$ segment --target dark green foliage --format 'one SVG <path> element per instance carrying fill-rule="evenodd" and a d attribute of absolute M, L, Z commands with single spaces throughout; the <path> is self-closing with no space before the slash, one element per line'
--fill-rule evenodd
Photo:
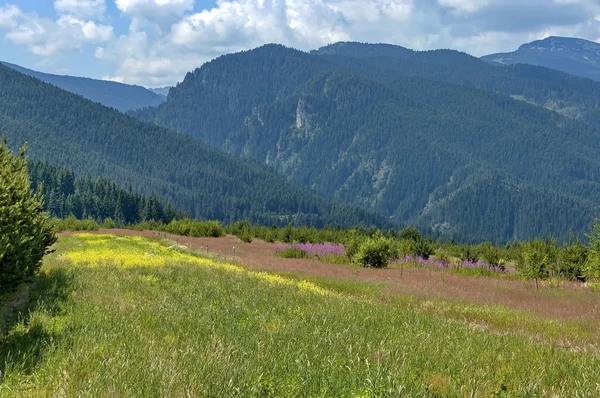
<path fill-rule="evenodd" d="M 157 196 L 157 203 L 171 202 L 174 207 L 187 213 L 194 219 L 211 219 L 229 223 L 242 219 L 265 225 L 308 225 L 321 227 L 327 224 L 394 226 L 384 218 L 374 213 L 351 206 L 337 203 L 308 189 L 294 185 L 265 167 L 248 160 L 239 160 L 193 139 L 135 119 L 24 75 L 0 65 L 0 128 L 8 131 L 12 142 L 30 142 L 30 156 L 76 170 L 83 175 L 88 173 L 94 178 L 103 177 L 146 197 Z M 118 223 L 116 214 L 105 214 L 102 218 L 111 217 Z M 154 214 L 144 219 L 159 219 Z"/>
<path fill-rule="evenodd" d="M 391 258 L 395 256 L 392 243 L 390 240 L 381 235 L 379 235 L 374 237 L 368 238 L 362 242 L 355 257 L 354 261 L 358 264 L 364 267 L 384 268 L 388 265 Z"/>
<path fill-rule="evenodd" d="M 3 63 L 6 66 L 25 74 L 36 78 L 44 82 L 52 84 L 62 89 L 82 96 L 95 102 L 98 102 L 106 106 L 115 108 L 122 112 L 157 105 L 164 101 L 165 97 L 157 94 L 141 86 L 129 85 L 117 82 L 70 76 L 62 76 L 43 73 L 27 69 L 13 64 Z"/>
<path fill-rule="evenodd" d="M 600 159 L 600 131 L 543 108 L 507 97 L 516 93 L 536 103 L 559 101 L 589 109 L 600 108 L 600 85 L 541 68 L 521 66 L 498 68 L 461 53 L 447 51 L 419 53 L 391 46 L 373 46 L 348 43 L 327 48 L 312 55 L 271 44 L 248 52 L 221 57 L 188 74 L 183 82 L 171 90 L 169 99 L 156 108 L 137 112 L 137 116 L 181 131 L 243 157 L 250 157 L 272 166 L 284 176 L 346 202 L 373 209 L 397 221 L 419 226 L 423 231 L 432 231 L 434 236 L 472 242 L 484 239 L 499 242 L 528 239 L 550 232 L 564 241 L 572 230 L 580 237 L 589 227 L 600 203 Z"/>
<path fill-rule="evenodd" d="M 435 251 L 431 241 L 423 237 L 419 237 L 415 240 L 413 240 L 411 246 L 413 254 L 421 257 L 424 259 L 428 259 Z"/>
<path fill-rule="evenodd" d="M 51 222 L 47 214 L 43 212 L 43 197 L 39 194 L 35 194 L 31 191 L 26 161 L 24 157 L 25 147 L 21 148 L 18 156 L 14 156 L 8 147 L 5 135 L 0 145 L 0 294 L 13 289 L 33 276 L 41 265 L 42 259 L 56 239 Z"/>
<path fill-rule="evenodd" d="M 89 174 L 84 177 L 77 178 L 73 172 L 65 168 L 38 161 L 30 161 L 29 166 L 32 190 L 42 192 L 45 199 L 45 208 L 53 217 L 62 218 L 73 215 L 75 219 L 81 220 L 89 218 L 102 222 L 106 221 L 108 228 L 138 223 L 151 220 L 168 223 L 174 219 L 184 218 L 186 214 L 173 208 L 169 202 L 165 207 L 156 196 L 148 198 L 128 190 L 105 178 L 92 179 Z"/>
<path fill-rule="evenodd" d="M 590 252 L 589 248 L 582 244 L 578 238 L 575 243 L 563 247 L 560 253 L 555 272 L 557 275 L 566 279 L 576 281 L 580 281 L 585 280 L 585 268 Z"/>

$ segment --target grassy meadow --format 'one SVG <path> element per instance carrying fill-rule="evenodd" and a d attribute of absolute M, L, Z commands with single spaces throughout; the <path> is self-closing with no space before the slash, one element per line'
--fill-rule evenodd
<path fill-rule="evenodd" d="M 490 307 L 463 309 L 447 304 L 406 299 L 381 300 L 381 285 L 304 278 L 293 275 L 277 275 L 254 271 L 240 265 L 186 251 L 170 242 L 132 237 L 84 234 L 60 237 L 54 254 L 48 256 L 37 281 L 28 294 L 30 303 L 12 318 L 0 338 L 0 397 L 40 396 L 147 397 L 303 396 L 318 397 L 432 396 L 570 396 L 591 397 L 600 395 L 600 358 L 594 349 L 578 350 L 541 338 L 534 326 L 515 332 L 474 327 L 470 318 L 480 310 L 484 317 L 504 323 L 532 322 L 526 316 L 503 309 L 490 313 Z"/>

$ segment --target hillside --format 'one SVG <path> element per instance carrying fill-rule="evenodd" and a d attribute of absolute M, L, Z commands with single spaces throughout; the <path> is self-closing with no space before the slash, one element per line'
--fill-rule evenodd
<path fill-rule="evenodd" d="M 549 111 L 499 94 L 418 77 L 401 76 L 399 64 L 362 55 L 368 62 L 344 56 L 309 54 L 273 45 L 246 52 L 221 57 L 188 74 L 182 83 L 171 90 L 169 99 L 158 107 L 138 112 L 137 116 L 186 133 L 241 157 L 250 157 L 272 166 L 290 179 L 342 200 L 376 210 L 399 221 L 434 229 L 438 233 L 470 240 L 483 238 L 504 241 L 551 232 L 564 240 L 571 231 L 580 235 L 593 220 L 600 198 L 600 162 L 595 154 L 600 147 L 600 131 Z M 523 89 L 534 88 L 537 80 L 511 76 L 505 81 L 522 84 Z M 487 69 L 497 69 L 474 58 L 473 63 Z M 393 49 L 400 56 L 406 51 Z"/>
<path fill-rule="evenodd" d="M 480 58 L 487 62 L 505 65 L 518 63 L 542 66 L 587 78 L 600 81 L 600 44 L 583 39 L 551 36 L 545 39 L 535 41 L 521 45 L 517 50 L 513 52 L 492 54 Z"/>
<path fill-rule="evenodd" d="M 523 64 L 505 65 L 496 64 L 492 65 L 470 55 L 452 50 L 415 51 L 398 46 L 383 44 L 370 44 L 350 42 L 341 42 L 311 52 L 345 68 L 351 68 L 364 74 L 384 76 L 386 80 L 393 76 L 408 76 L 417 77 L 495 92 L 559 112 L 565 116 L 581 120 L 596 127 L 600 126 L 600 83 L 543 67 Z"/>
<path fill-rule="evenodd" d="M 9 144 L 14 148 L 28 141 L 28 156 L 67 167 L 82 173 L 89 173 L 94 177 L 106 177 L 144 196 L 156 195 L 165 203 L 170 200 L 175 207 L 197 218 L 212 219 L 228 222 L 244 218 L 266 225 L 296 223 L 312 225 L 341 224 L 389 225 L 385 219 L 370 212 L 337 203 L 291 183 L 266 168 L 251 161 L 235 159 L 224 153 L 190 138 L 138 120 L 0 65 L 0 130 L 8 133 Z"/>
<path fill-rule="evenodd" d="M 78 94 L 88 99 L 119 110 L 123 112 L 130 110 L 142 108 L 150 106 L 155 106 L 163 102 L 166 97 L 155 93 L 143 87 L 115 82 L 79 77 L 56 75 L 43 73 L 27 69 L 20 66 L 2 62 L 6 66 L 22 73 L 26 75 L 31 76 L 75 94 Z"/>

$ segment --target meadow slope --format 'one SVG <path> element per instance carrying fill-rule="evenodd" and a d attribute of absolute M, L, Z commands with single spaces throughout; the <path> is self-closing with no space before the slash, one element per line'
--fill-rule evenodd
<path fill-rule="evenodd" d="M 0 396 L 444 396 L 595 396 L 600 394 L 600 360 L 595 349 L 563 348 L 528 333 L 498 332 L 427 311 L 413 301 L 402 299 L 380 300 L 381 284 L 276 275 L 188 251 L 170 241 L 103 234 L 80 234 L 60 237 L 55 253 L 47 258 L 37 284 L 32 289 L 29 307 L 14 318 L 0 341 Z"/>

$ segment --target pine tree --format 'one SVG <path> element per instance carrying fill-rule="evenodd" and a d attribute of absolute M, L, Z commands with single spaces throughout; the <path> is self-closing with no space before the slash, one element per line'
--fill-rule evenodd
<path fill-rule="evenodd" d="M 0 148 L 0 292 L 4 292 L 15 288 L 21 283 L 34 275 L 41 265 L 41 260 L 56 239 L 52 226 L 47 215 L 43 211 L 43 197 L 39 194 L 34 195 L 31 189 L 25 156 L 25 145 L 20 150 L 17 157 L 8 148 L 6 136 L 4 136 Z"/>

